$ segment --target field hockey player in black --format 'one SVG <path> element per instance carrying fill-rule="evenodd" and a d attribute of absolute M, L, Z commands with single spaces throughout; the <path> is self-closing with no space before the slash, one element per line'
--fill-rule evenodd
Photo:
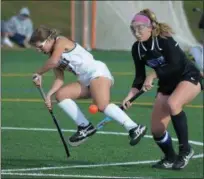
<path fill-rule="evenodd" d="M 135 65 L 135 78 L 130 91 L 126 98 L 124 99 L 123 104 L 125 103 L 141 89 L 146 90 L 150 90 L 152 87 L 154 78 L 158 78 L 158 89 L 153 108 L 151 124 L 151 130 L 154 140 L 164 154 L 164 158 L 151 166 L 155 168 L 182 169 L 188 164 L 194 153 L 194 151 L 188 141 L 188 133 L 187 118 L 183 108 L 184 105 L 192 101 L 201 91 L 201 76 L 199 71 L 193 63 L 189 60 L 187 58 L 185 54 L 172 36 L 174 33 L 171 27 L 165 23 L 159 23 L 154 13 L 148 9 L 144 9 L 133 17 L 130 28 L 134 36 L 137 40 L 132 47 L 132 54 Z M 171 119 L 179 142 L 179 152 L 178 154 L 174 151 L 170 135 L 166 130 Z M 153 69 L 153 73 L 146 77 L 145 65 L 146 65 Z M 128 103 L 127 107 L 124 104 L 124 109 L 130 107 L 131 103 Z"/>

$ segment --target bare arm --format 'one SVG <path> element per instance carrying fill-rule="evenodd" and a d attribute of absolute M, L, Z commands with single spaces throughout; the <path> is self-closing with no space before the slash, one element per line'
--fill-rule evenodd
<path fill-rule="evenodd" d="M 156 79 L 157 77 L 156 73 L 157 72 L 153 71 L 146 77 L 149 78 Z"/>
<path fill-rule="evenodd" d="M 62 70 L 58 69 L 55 69 L 53 70 L 56 78 L 55 81 L 54 81 L 52 86 L 47 95 L 48 96 L 52 96 L 54 94 L 63 86 L 64 82 L 64 72 Z"/>
<path fill-rule="evenodd" d="M 157 75 L 155 71 L 153 71 L 148 75 L 147 76 L 143 85 L 142 89 L 145 91 L 146 91 L 150 90 L 153 86 L 153 82 L 156 77 L 157 79 Z"/>
<path fill-rule="evenodd" d="M 50 57 L 43 66 L 42 68 L 41 66 L 40 70 L 39 68 L 36 73 L 40 75 L 41 75 L 52 69 L 57 67 L 59 61 L 62 53 L 64 52 L 66 45 L 66 39 L 59 39 L 59 41 L 58 39 L 54 48 L 54 50 L 51 56 Z"/>

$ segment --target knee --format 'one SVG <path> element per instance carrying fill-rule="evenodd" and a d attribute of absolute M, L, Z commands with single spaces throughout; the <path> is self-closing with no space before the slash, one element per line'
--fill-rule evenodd
<path fill-rule="evenodd" d="M 182 109 L 182 105 L 178 102 L 177 101 L 170 98 L 169 98 L 167 102 L 168 107 L 171 114 L 175 114 L 179 112 L 177 111 L 180 111 Z"/>
<path fill-rule="evenodd" d="M 108 103 L 102 103 L 97 105 L 99 111 L 104 112 L 104 111 L 108 105 Z"/>

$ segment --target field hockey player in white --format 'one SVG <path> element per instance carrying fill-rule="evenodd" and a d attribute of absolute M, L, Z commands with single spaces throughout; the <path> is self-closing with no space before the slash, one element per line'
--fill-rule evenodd
<path fill-rule="evenodd" d="M 144 135 L 146 132 L 146 127 L 141 125 L 137 124 L 129 118 L 127 114 L 116 105 L 110 102 L 110 89 L 114 82 L 114 80 L 108 68 L 103 62 L 95 60 L 91 54 L 78 44 L 65 37 L 59 35 L 59 34 L 55 29 L 51 29 L 41 26 L 33 32 L 30 43 L 39 50 L 39 51 L 49 55 L 49 58 L 44 65 L 33 74 L 33 81 L 36 86 L 41 86 L 42 80 L 42 75 L 52 69 L 54 71 L 56 78 L 51 88 L 47 94 L 45 103 L 49 110 L 52 108 L 51 99 L 52 95 L 55 95 L 59 107 L 75 122 L 78 127 L 77 132 L 68 139 L 72 146 L 76 146 L 84 142 L 87 138 L 95 133 L 96 129 L 87 119 L 74 101 L 75 100 L 81 98 L 87 98 L 91 97 L 101 112 L 115 120 L 120 124 L 124 126 L 129 133 L 130 139 L 130 145 L 136 145 Z M 64 86 L 64 71 L 67 70 L 73 72 L 78 77 L 78 81 Z"/>

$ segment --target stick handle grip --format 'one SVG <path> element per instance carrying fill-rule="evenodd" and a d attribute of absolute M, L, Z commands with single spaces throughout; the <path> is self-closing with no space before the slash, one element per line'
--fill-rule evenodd
<path fill-rule="evenodd" d="M 131 103 L 145 92 L 144 90 L 140 90 L 136 95 L 132 97 L 129 101 Z M 123 110 L 124 110 L 124 108 L 121 104 L 120 108 Z"/>
<path fill-rule="evenodd" d="M 42 87 L 37 87 L 41 95 L 41 96 L 45 102 L 46 97 L 45 93 Z M 48 109 L 51 114 L 52 114 L 52 109 Z"/>

